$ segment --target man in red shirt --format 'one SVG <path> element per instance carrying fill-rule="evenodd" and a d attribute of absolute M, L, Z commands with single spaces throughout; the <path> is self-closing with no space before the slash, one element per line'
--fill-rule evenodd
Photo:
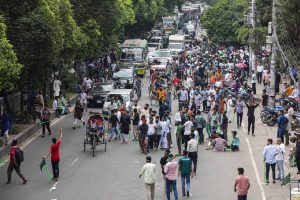
<path fill-rule="evenodd" d="M 51 153 L 51 161 L 53 173 L 53 179 L 54 181 L 58 181 L 59 175 L 59 168 L 60 154 L 59 149 L 61 142 L 63 134 L 62 128 L 60 128 L 60 138 L 58 140 L 54 137 L 53 139 L 52 137 L 52 145 L 50 146 L 50 150 L 47 155 L 42 158 L 46 159 Z"/>
<path fill-rule="evenodd" d="M 249 178 L 248 176 L 244 176 L 244 169 L 242 168 L 238 168 L 238 172 L 239 176 L 237 176 L 235 181 L 234 188 L 234 192 L 237 192 L 238 198 L 238 200 L 247 200 L 247 194 L 250 187 L 250 183 Z"/>
<path fill-rule="evenodd" d="M 20 165 L 21 163 L 17 161 L 16 156 L 18 148 L 17 145 L 17 140 L 13 140 L 11 145 L 10 154 L 10 160 L 7 171 L 7 178 L 8 176 L 7 184 L 10 184 L 11 182 L 11 175 L 14 169 L 16 172 L 23 181 L 23 184 L 25 184 L 27 183 L 27 179 L 25 178 L 21 172 L 20 167 Z"/>

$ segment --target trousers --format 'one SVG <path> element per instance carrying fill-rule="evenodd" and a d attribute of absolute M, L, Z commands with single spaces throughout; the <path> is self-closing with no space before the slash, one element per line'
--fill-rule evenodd
<path fill-rule="evenodd" d="M 59 178 L 59 160 L 57 161 L 51 161 L 52 168 L 53 174 L 53 178 Z"/>
<path fill-rule="evenodd" d="M 150 200 L 154 200 L 155 192 L 155 183 L 149 184 L 145 183 L 146 191 L 147 199 Z"/>
<path fill-rule="evenodd" d="M 25 178 L 21 172 L 20 165 L 21 164 L 17 165 L 13 162 L 11 161 L 10 161 L 8 166 L 7 173 L 7 178 L 8 180 L 6 181 L 11 182 L 11 175 L 13 171 L 14 170 L 15 170 L 19 177 L 23 180 L 25 180 Z"/>

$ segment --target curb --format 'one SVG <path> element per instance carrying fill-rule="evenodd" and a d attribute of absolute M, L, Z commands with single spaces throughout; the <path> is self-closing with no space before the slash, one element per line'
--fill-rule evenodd
<path fill-rule="evenodd" d="M 15 139 L 19 142 L 17 143 L 20 144 L 22 143 L 37 132 L 38 131 L 42 129 L 42 126 L 37 123 L 35 124 L 33 124 L 29 127 L 19 133 L 13 137 L 9 139 L 8 144 L 8 145 L 1 147 L 0 148 L 0 159 L 2 159 L 5 155 L 9 154 L 11 145 L 11 141 L 14 139 Z M 75 104 L 76 101 L 79 95 L 77 94 L 69 100 L 70 104 L 71 105 Z M 54 111 L 51 118 L 54 119 L 56 118 L 55 115 Z"/>

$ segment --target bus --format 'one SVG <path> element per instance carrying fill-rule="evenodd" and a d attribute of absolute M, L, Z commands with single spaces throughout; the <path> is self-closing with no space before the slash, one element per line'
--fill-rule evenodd
<path fill-rule="evenodd" d="M 136 75 L 140 76 L 144 76 L 146 72 L 146 69 L 148 65 L 147 57 L 148 51 L 148 44 L 147 40 L 137 39 L 129 39 L 124 41 L 124 42 L 121 46 L 121 57 L 120 59 L 121 65 L 129 66 L 133 66 L 135 70 Z"/>

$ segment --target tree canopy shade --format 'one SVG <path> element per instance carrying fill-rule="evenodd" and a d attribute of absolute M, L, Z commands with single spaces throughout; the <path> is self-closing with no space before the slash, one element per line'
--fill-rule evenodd
<path fill-rule="evenodd" d="M 243 22 L 244 16 L 248 10 L 248 0 L 218 0 L 208 9 L 201 19 L 201 21 L 205 29 L 208 29 L 208 35 L 213 42 L 225 44 L 234 44 L 239 43 L 236 33 L 238 29 L 240 29 L 244 24 L 244 20 Z"/>
<path fill-rule="evenodd" d="M 16 81 L 19 77 L 22 67 L 22 65 L 18 63 L 16 54 L 14 53 L 13 48 L 13 47 L 9 42 L 7 38 L 6 31 L 6 26 L 4 23 L 4 19 L 0 15 L 0 90 L 5 89 L 9 89 L 13 88 Z"/>

